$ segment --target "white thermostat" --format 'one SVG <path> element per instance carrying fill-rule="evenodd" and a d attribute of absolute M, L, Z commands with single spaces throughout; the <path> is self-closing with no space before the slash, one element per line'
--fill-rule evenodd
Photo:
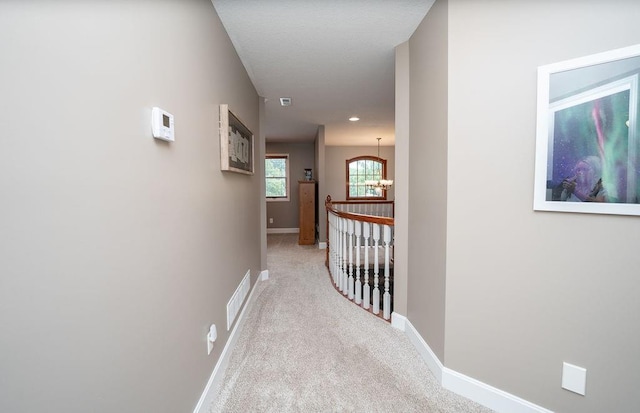
<path fill-rule="evenodd" d="M 152 107 L 152 129 L 153 137 L 156 138 L 168 141 L 175 141 L 174 134 L 174 117 L 169 113 L 158 107 Z"/>

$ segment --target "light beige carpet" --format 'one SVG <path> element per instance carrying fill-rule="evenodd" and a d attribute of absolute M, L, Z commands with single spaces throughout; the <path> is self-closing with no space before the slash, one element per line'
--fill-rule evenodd
<path fill-rule="evenodd" d="M 332 286 L 324 262 L 324 251 L 314 246 L 297 246 L 297 235 L 287 234 L 268 235 L 268 266 L 270 279 L 259 284 L 253 298 L 253 304 L 248 308 L 219 393 L 209 411 L 216 412 L 444 412 L 485 413 L 489 410 L 441 388 L 415 349 L 404 334 L 383 321 L 359 308 L 340 295 Z"/>

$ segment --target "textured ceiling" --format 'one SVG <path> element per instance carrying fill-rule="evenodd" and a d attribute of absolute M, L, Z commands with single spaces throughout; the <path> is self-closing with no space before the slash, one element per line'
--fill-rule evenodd
<path fill-rule="evenodd" d="M 211 0 L 217 11 L 259 95 L 265 98 L 266 139 L 270 142 L 314 141 L 318 125 L 325 125 L 325 144 L 330 145 L 376 145 L 378 136 L 382 138 L 381 145 L 392 145 L 394 141 L 394 69 L 395 63 L 394 48 L 407 40 L 424 17 L 435 0 Z M 292 97 L 292 106 L 280 107 L 279 97 Z M 348 118 L 353 115 L 360 117 L 360 122 L 349 122 Z"/>

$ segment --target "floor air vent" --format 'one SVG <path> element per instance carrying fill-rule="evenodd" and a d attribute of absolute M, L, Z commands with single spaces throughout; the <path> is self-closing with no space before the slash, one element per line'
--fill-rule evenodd
<path fill-rule="evenodd" d="M 246 274 L 237 288 L 227 305 L 227 330 L 230 330 L 231 326 L 233 323 L 240 309 L 245 298 L 249 292 L 250 288 L 250 270 L 248 270 Z"/>

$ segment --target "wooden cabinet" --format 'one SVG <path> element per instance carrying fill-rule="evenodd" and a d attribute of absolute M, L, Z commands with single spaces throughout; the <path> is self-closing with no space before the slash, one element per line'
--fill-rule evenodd
<path fill-rule="evenodd" d="M 299 181 L 299 245 L 311 245 L 315 244 L 315 227 L 316 205 L 316 185 L 315 181 Z"/>

